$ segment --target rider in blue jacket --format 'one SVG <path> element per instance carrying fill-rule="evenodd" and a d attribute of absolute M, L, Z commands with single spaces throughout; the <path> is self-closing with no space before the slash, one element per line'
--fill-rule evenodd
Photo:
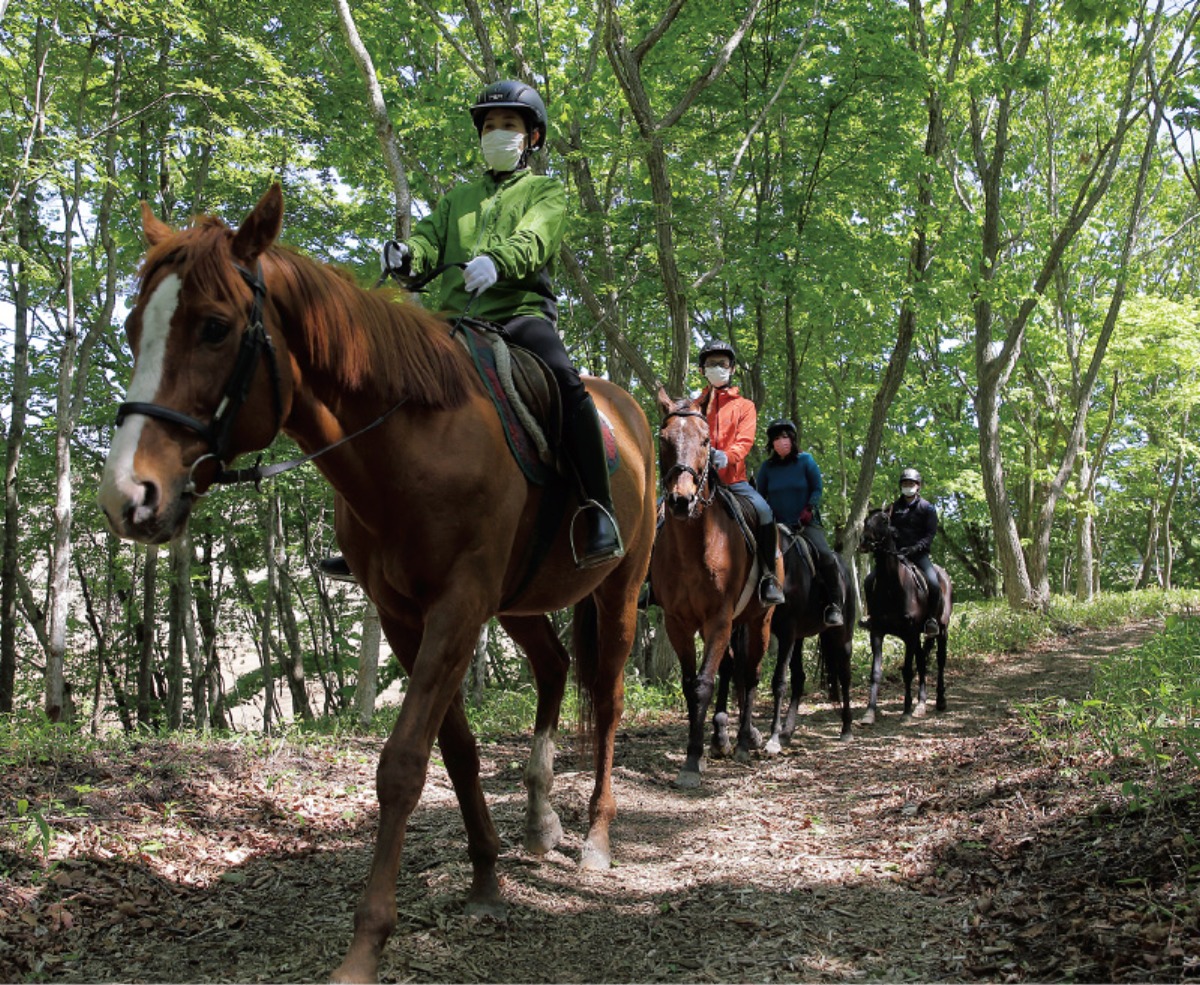
<path fill-rule="evenodd" d="M 823 487 L 821 472 L 812 454 L 799 451 L 795 426 L 791 421 L 782 419 L 771 422 L 767 430 L 767 441 L 771 454 L 758 470 L 755 485 L 770 506 L 777 521 L 791 528 L 805 539 L 815 551 L 820 578 L 831 601 L 824 611 L 825 626 L 839 626 L 844 623 L 840 602 L 845 592 L 837 559 L 827 542 L 820 515 L 820 505 Z"/>

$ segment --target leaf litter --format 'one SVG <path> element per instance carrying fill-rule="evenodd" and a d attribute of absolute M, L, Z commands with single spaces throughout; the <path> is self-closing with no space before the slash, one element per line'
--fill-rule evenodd
<path fill-rule="evenodd" d="M 1138 642 L 1153 629 L 1143 626 L 1075 636 L 1057 646 L 950 669 L 947 712 L 903 723 L 899 680 L 885 681 L 879 723 L 839 743 L 837 712 L 821 699 L 806 698 L 796 738 L 779 757 L 749 763 L 710 760 L 699 790 L 679 791 L 672 784 L 683 758 L 686 722 L 627 726 L 618 735 L 614 781 L 619 813 L 613 828 L 614 868 L 602 874 L 577 872 L 592 777 L 569 735 L 560 741 L 553 798 L 566 832 L 562 846 L 538 860 L 520 848 L 528 736 L 508 736 L 483 747 L 484 783 L 502 840 L 500 876 L 510 913 L 504 922 L 467 919 L 461 904 L 470 876 L 461 821 L 445 769 L 434 763 L 409 829 L 397 894 L 398 924 L 379 967 L 383 981 L 484 982 L 1186 981 L 1200 979 L 1200 807 L 1192 795 L 1134 811 L 1115 783 L 1098 783 L 1080 753 L 1035 745 L 1015 703 L 1086 693 L 1091 665 L 1106 650 Z M 233 742 L 183 745 L 163 739 L 10 770 L 0 778 L 0 813 L 11 820 L 18 801 L 48 805 L 49 851 L 5 828 L 0 840 L 0 981 L 283 982 L 323 979 L 342 957 L 370 859 L 375 826 L 374 765 L 381 741 L 355 738 L 332 748 L 275 744 L 267 754 Z M 757 697 L 760 727 L 769 710 L 765 683 Z"/>

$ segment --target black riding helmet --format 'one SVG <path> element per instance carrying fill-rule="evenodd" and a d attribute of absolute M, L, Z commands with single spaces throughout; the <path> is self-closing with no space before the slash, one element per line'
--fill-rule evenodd
<path fill-rule="evenodd" d="M 733 348 L 727 343 L 717 340 L 710 340 L 702 346 L 697 357 L 697 361 L 700 368 L 703 369 L 706 358 L 713 355 L 721 354 L 726 355 L 730 358 L 731 364 L 737 365 L 737 357 Z"/>
<path fill-rule="evenodd" d="M 788 435 L 795 444 L 797 437 L 796 429 L 792 421 L 785 419 L 779 419 L 773 421 L 768 425 L 766 434 L 768 446 L 778 437 L 783 434 Z"/>
<path fill-rule="evenodd" d="M 530 150 L 536 151 L 544 144 L 548 126 L 548 117 L 546 107 L 541 97 L 534 88 L 519 80 L 503 80 L 487 85 L 470 108 L 470 112 L 477 131 L 481 133 L 485 115 L 489 110 L 499 108 L 515 109 L 525 118 L 531 135 L 537 130 L 536 139 L 531 139 Z"/>
<path fill-rule="evenodd" d="M 921 474 L 916 468 L 908 467 L 903 470 L 899 479 L 899 485 L 908 482 L 914 482 L 919 486 L 923 485 Z"/>

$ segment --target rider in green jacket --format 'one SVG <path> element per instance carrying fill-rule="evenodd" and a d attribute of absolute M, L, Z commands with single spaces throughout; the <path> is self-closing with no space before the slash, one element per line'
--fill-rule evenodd
<path fill-rule="evenodd" d="M 578 559 L 580 567 L 592 567 L 622 556 L 623 550 L 614 515 L 604 444 L 598 413 L 557 332 L 557 302 L 549 272 L 565 232 L 566 196 L 560 180 L 529 171 L 528 156 L 544 145 L 548 126 L 546 107 L 536 90 L 521 81 L 507 80 L 487 85 L 470 109 L 487 169 L 485 174 L 448 192 L 429 215 L 420 220 L 406 242 L 388 241 L 383 250 L 383 270 L 403 276 L 428 272 L 447 264 L 461 264 L 442 273 L 438 310 L 451 318 L 466 314 L 501 326 L 509 340 L 538 354 L 555 376 L 562 399 L 564 449 L 579 478 L 584 497 L 585 545 Z M 328 576 L 353 580 L 343 558 L 323 560 L 320 567 Z"/>

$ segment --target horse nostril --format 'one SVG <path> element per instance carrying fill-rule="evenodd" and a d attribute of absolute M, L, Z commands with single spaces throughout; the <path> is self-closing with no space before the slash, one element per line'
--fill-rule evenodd
<path fill-rule="evenodd" d="M 140 501 L 135 500 L 130 502 L 127 511 L 127 516 L 132 525 L 141 525 L 153 519 L 161 498 L 160 487 L 155 481 L 140 481 L 137 486 L 141 493 Z"/>

